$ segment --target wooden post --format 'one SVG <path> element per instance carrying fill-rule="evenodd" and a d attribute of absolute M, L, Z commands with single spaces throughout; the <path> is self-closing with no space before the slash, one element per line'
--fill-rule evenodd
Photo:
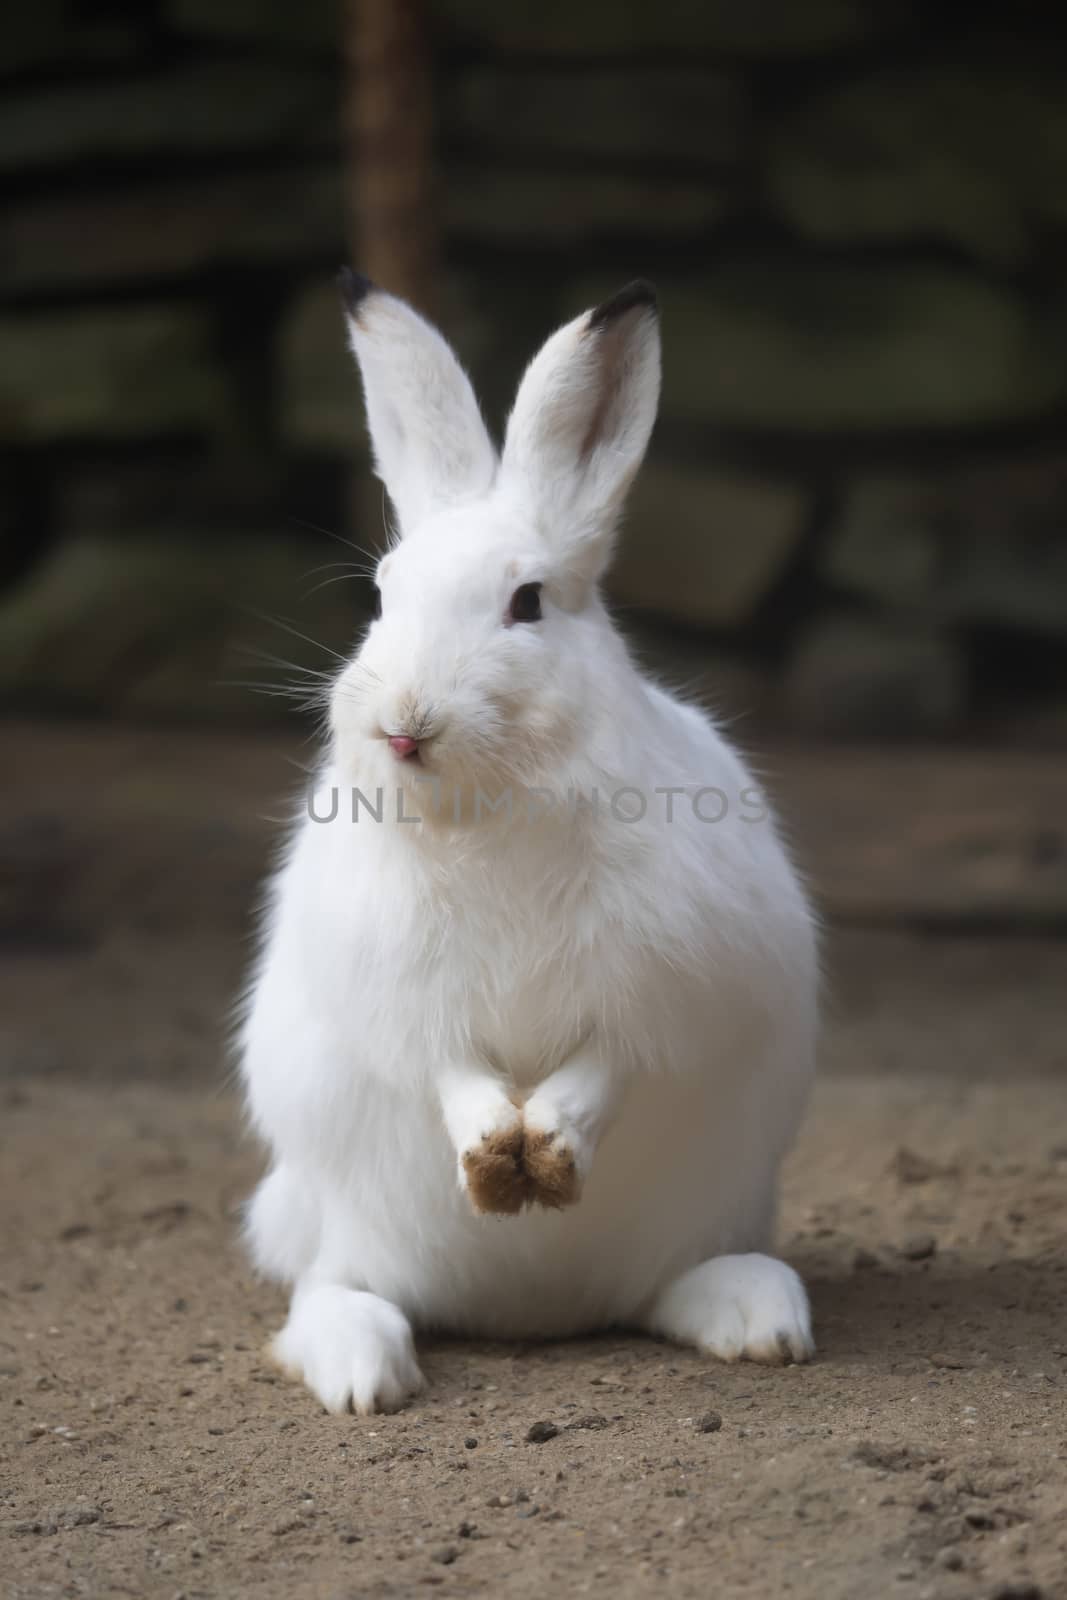
<path fill-rule="evenodd" d="M 440 246 L 433 190 L 432 138 L 433 134 L 430 52 L 424 0 L 343 0 L 344 119 L 351 264 L 384 288 L 410 301 L 430 317 L 436 309 Z"/>

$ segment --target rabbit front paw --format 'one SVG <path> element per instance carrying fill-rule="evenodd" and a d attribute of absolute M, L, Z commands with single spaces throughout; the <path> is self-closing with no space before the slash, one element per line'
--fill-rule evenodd
<path fill-rule="evenodd" d="M 572 1132 L 554 1119 L 526 1119 L 511 1105 L 460 1154 L 460 1179 L 476 1212 L 484 1214 L 513 1215 L 534 1204 L 549 1209 L 560 1209 L 578 1200 L 582 1181 L 576 1153 L 577 1141 Z"/>
<path fill-rule="evenodd" d="M 573 1150 L 560 1130 L 548 1131 L 526 1127 L 517 1120 L 507 1128 L 487 1134 L 477 1145 L 464 1151 L 460 1159 L 464 1185 L 476 1212 L 492 1214 L 514 1215 L 530 1204 L 558 1210 L 577 1201 L 580 1191 L 580 1180 Z"/>
<path fill-rule="evenodd" d="M 480 1213 L 512 1215 L 518 1213 L 530 1199 L 530 1182 L 524 1166 L 524 1131 L 520 1116 L 515 1112 L 512 1120 L 503 1126 L 487 1131 L 476 1144 L 464 1150 L 460 1157 L 461 1179 L 475 1210 Z"/>
<path fill-rule="evenodd" d="M 523 1162 L 531 1189 L 530 1202 L 548 1209 L 561 1209 L 576 1202 L 580 1196 L 581 1184 L 577 1162 L 572 1143 L 561 1128 L 546 1130 L 526 1125 Z"/>
<path fill-rule="evenodd" d="M 479 1214 L 516 1215 L 529 1205 L 558 1210 L 577 1201 L 592 1154 L 591 1141 L 582 1138 L 578 1127 L 542 1088 L 521 1109 L 494 1083 L 485 1084 L 467 1075 L 446 1107 L 446 1120 L 458 1157 L 458 1179 L 474 1210 Z"/>

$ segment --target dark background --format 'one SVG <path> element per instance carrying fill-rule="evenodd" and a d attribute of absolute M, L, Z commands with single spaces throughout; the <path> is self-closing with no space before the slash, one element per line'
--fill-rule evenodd
<path fill-rule="evenodd" d="M 521 5 L 475 0 L 334 7 L 323 0 L 37 0 L 4 18 L 0 164 L 7 197 L 0 246 L 0 454 L 4 477 L 0 571 L 0 696 L 5 704 L 158 720 L 272 719 L 288 702 L 241 686 L 291 682 L 292 672 L 263 656 L 320 667 L 350 644 L 367 600 L 362 581 L 325 565 L 350 555 L 329 533 L 372 547 L 382 536 L 381 494 L 369 478 L 360 403 L 332 281 L 338 263 L 351 258 L 432 311 L 470 368 L 498 429 L 522 364 L 550 329 L 632 275 L 652 276 L 661 291 L 666 367 L 662 417 L 611 587 L 624 621 L 652 662 L 758 726 L 835 735 L 1067 739 L 1067 74 L 1059 8 L 797 0 L 590 0 Z"/>
<path fill-rule="evenodd" d="M 1063 8 L 871 0 L 350 0 L 27 0 L 6 7 L 0 34 L 0 1027 L 0 1513 L 7 1580 L 19 1594 L 306 1597 L 402 1594 L 668 1596 L 1061 1600 L 1067 1555 L 1065 1175 L 1067 1171 L 1067 84 Z M 384 527 L 333 278 L 347 259 L 436 316 L 471 368 L 498 429 L 522 365 L 553 326 L 639 273 L 660 286 L 666 359 L 663 410 L 611 587 L 620 619 L 650 660 L 721 708 L 778 806 L 824 927 L 824 1031 L 816 1096 L 784 1185 L 781 1248 L 811 1284 L 820 1352 L 812 1367 L 763 1371 L 624 1336 L 549 1346 L 419 1341 L 432 1388 L 400 1417 L 330 1418 L 268 1368 L 260 1347 L 284 1315 L 281 1294 L 253 1281 L 236 1235 L 261 1159 L 237 1107 L 227 1044 L 263 879 L 314 756 L 314 727 L 292 704 L 356 639 L 369 595 L 356 572 Z M 528 1427 L 549 1419 L 559 1436 L 526 1445 Z"/>

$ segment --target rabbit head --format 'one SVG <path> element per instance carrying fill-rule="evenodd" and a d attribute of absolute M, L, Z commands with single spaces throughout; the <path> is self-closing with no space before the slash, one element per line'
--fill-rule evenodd
<path fill-rule="evenodd" d="M 381 612 L 335 686 L 331 711 L 336 753 L 348 769 L 376 783 L 535 784 L 557 781 L 588 734 L 591 674 L 603 649 L 618 649 L 598 596 L 624 498 L 644 454 L 657 410 L 660 356 L 655 297 L 650 285 L 638 282 L 557 330 L 531 362 L 521 382 L 498 458 L 467 377 L 444 338 L 405 303 L 351 273 L 343 281 L 351 343 L 360 368 L 376 465 L 397 513 L 398 535 L 376 569 Z"/>

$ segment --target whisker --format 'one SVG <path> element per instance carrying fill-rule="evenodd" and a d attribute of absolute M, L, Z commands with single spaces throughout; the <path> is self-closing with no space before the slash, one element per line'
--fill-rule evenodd
<path fill-rule="evenodd" d="M 395 550 L 400 542 L 401 536 L 399 526 L 390 520 L 390 504 L 387 493 L 383 484 L 382 489 L 381 508 L 382 524 L 386 537 L 387 549 L 391 552 Z"/>
<path fill-rule="evenodd" d="M 343 664 L 347 664 L 346 657 L 335 651 L 330 647 L 314 639 L 280 618 L 261 612 L 246 606 L 241 608 L 249 615 L 278 628 L 324 652 Z"/>
<path fill-rule="evenodd" d="M 380 553 L 369 550 L 350 539 L 334 531 L 296 517 L 290 519 L 297 525 L 335 540 L 363 556 L 369 561 L 376 564 L 380 557 Z"/>
<path fill-rule="evenodd" d="M 256 680 L 228 679 L 218 679 L 217 683 L 219 687 L 247 689 L 272 697 L 287 698 L 308 704 L 315 704 L 326 692 L 325 687 L 312 689 L 297 685 L 274 684 L 261 682 Z"/>
<path fill-rule="evenodd" d="M 333 577 L 325 579 L 301 596 L 301 603 L 305 602 L 326 587 L 341 581 L 349 581 L 361 577 L 365 578 L 368 574 L 350 571 Z"/>
<path fill-rule="evenodd" d="M 361 674 L 371 681 L 380 684 L 382 680 L 380 675 L 357 657 L 350 661 L 348 670 L 349 674 Z"/>
<path fill-rule="evenodd" d="M 305 677 L 330 682 L 335 676 L 334 669 L 318 669 L 288 660 L 250 646 L 241 644 L 233 646 L 235 653 L 259 664 L 272 666 L 299 674 Z"/>
<path fill-rule="evenodd" d="M 376 569 L 356 563 L 338 561 L 334 562 L 324 563 L 307 571 L 304 575 L 305 578 L 310 577 L 322 572 L 340 568 L 352 573 L 359 573 L 365 576 L 372 576 Z"/>
<path fill-rule="evenodd" d="M 289 519 L 297 526 L 330 538 L 366 555 L 355 543 L 335 531 L 298 517 L 293 516 Z"/>

